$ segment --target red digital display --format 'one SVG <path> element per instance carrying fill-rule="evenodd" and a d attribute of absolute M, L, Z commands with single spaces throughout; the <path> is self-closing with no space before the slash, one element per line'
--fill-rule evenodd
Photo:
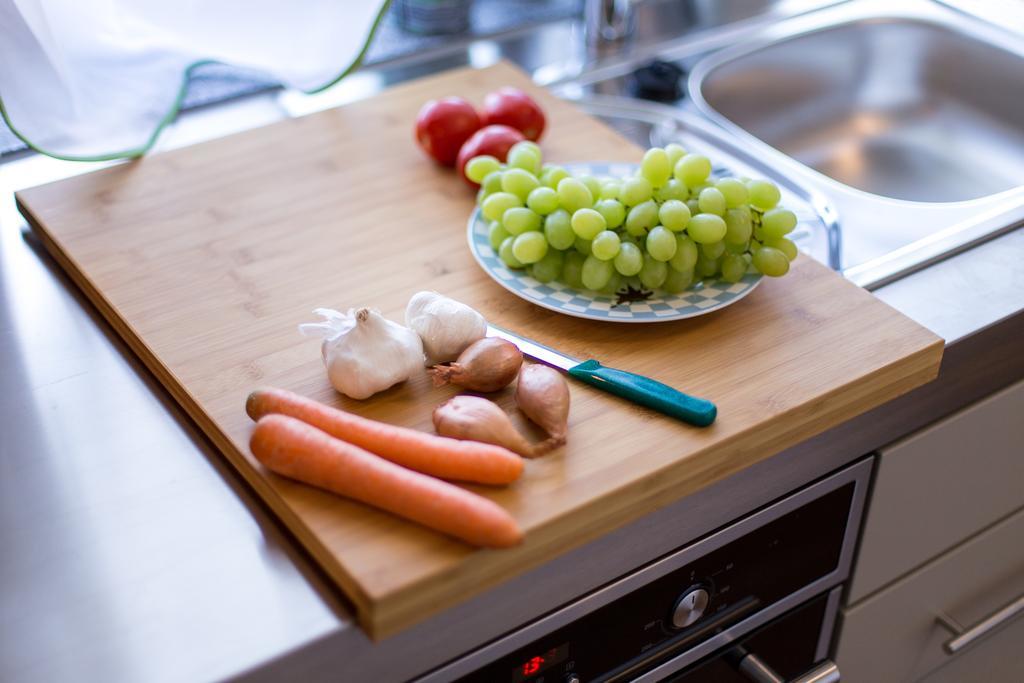
<path fill-rule="evenodd" d="M 521 683 L 566 660 L 569 652 L 569 643 L 564 644 L 528 658 L 512 671 L 512 683 Z"/>
<path fill-rule="evenodd" d="M 545 663 L 549 660 L 542 656 L 535 656 L 523 664 L 521 668 L 521 672 L 524 677 L 530 676 L 540 671 Z"/>

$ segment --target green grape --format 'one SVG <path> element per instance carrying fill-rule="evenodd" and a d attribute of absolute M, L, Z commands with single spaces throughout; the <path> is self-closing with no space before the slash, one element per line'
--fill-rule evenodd
<path fill-rule="evenodd" d="M 749 244 L 748 248 L 750 253 L 754 254 L 762 248 L 763 244 L 756 239 L 752 239 Z"/>
<path fill-rule="evenodd" d="M 549 249 L 542 259 L 535 263 L 532 268 L 532 276 L 540 282 L 547 283 L 559 278 L 562 272 L 564 258 L 563 253 L 555 249 Z"/>
<path fill-rule="evenodd" d="M 666 278 L 662 285 L 662 289 L 671 294 L 678 294 L 689 288 L 693 280 L 693 270 L 679 271 L 674 268 L 670 267 L 667 272 Z"/>
<path fill-rule="evenodd" d="M 519 197 L 513 194 L 505 192 L 495 192 L 482 201 L 481 210 L 484 217 L 490 221 L 501 220 L 506 210 L 510 208 L 521 207 L 523 204 Z"/>
<path fill-rule="evenodd" d="M 515 145 L 521 148 L 531 150 L 537 157 L 542 157 L 542 152 L 540 146 L 535 142 L 528 140 L 524 140 L 526 141 L 521 141 Z"/>
<path fill-rule="evenodd" d="M 619 237 L 613 230 L 604 230 L 596 235 L 591 243 L 591 254 L 596 258 L 603 260 L 610 260 L 616 257 L 620 250 L 621 242 Z"/>
<path fill-rule="evenodd" d="M 549 246 L 543 234 L 537 231 L 530 231 L 517 235 L 513 244 L 513 254 L 516 259 L 525 264 L 531 264 L 536 263 L 542 259 L 549 250 Z"/>
<path fill-rule="evenodd" d="M 753 228 L 749 208 L 745 207 L 731 208 L 727 210 L 724 219 L 726 224 L 727 230 L 724 238 L 727 244 L 746 244 L 749 240 L 751 236 Z"/>
<path fill-rule="evenodd" d="M 665 151 L 673 169 L 678 162 L 686 153 L 685 148 L 676 143 L 671 143 L 665 146 Z"/>
<path fill-rule="evenodd" d="M 590 192 L 593 199 L 596 200 L 600 195 L 602 187 L 600 182 L 595 178 L 591 176 L 580 176 L 578 179 L 585 185 Z"/>
<path fill-rule="evenodd" d="M 640 168 L 642 176 L 648 180 L 655 189 L 665 184 L 672 175 L 673 168 L 668 155 L 664 149 L 654 147 L 650 149 L 645 153 L 641 162 Z"/>
<path fill-rule="evenodd" d="M 509 233 L 516 236 L 531 231 L 538 231 L 541 227 L 542 219 L 540 215 L 530 209 L 523 207 L 513 207 L 506 210 L 502 218 L 502 224 Z"/>
<path fill-rule="evenodd" d="M 674 255 L 677 248 L 677 243 L 674 234 L 663 226 L 656 226 L 647 234 L 645 245 L 648 254 L 657 261 L 669 261 Z"/>
<path fill-rule="evenodd" d="M 692 197 L 699 199 L 699 195 L 703 190 L 708 189 L 712 187 L 712 185 L 708 183 L 700 183 L 689 188 Z"/>
<path fill-rule="evenodd" d="M 652 200 L 647 200 L 637 205 L 630 209 L 626 217 L 625 226 L 627 232 L 636 237 L 641 237 L 645 235 L 648 230 L 658 224 L 659 216 L 659 212 L 657 204 Z"/>
<path fill-rule="evenodd" d="M 686 200 L 686 204 L 691 214 L 691 216 L 701 212 L 700 211 L 698 199 L 694 198 L 689 198 L 691 199 Z"/>
<path fill-rule="evenodd" d="M 468 179 L 475 183 L 481 183 L 486 176 L 491 173 L 499 170 L 500 162 L 494 156 L 488 155 L 480 155 L 469 160 L 465 167 L 465 174 Z"/>
<path fill-rule="evenodd" d="M 527 195 L 526 203 L 528 208 L 541 215 L 546 215 L 550 214 L 559 208 L 559 201 L 556 191 L 548 187 L 541 186 L 534 189 Z"/>
<path fill-rule="evenodd" d="M 592 207 L 593 203 L 593 197 L 586 185 L 579 180 L 571 177 L 563 178 L 558 184 L 557 191 L 561 206 L 571 213 L 575 213 L 579 209 Z"/>
<path fill-rule="evenodd" d="M 746 185 L 741 181 L 735 178 L 724 178 L 717 181 L 713 186 L 720 191 L 724 197 L 726 202 L 727 208 L 735 208 L 746 205 L 748 201 L 749 195 Z"/>
<path fill-rule="evenodd" d="M 605 220 L 601 213 L 591 208 L 583 208 L 573 212 L 571 222 L 574 233 L 579 237 L 586 240 L 592 240 L 599 233 L 607 228 Z"/>
<path fill-rule="evenodd" d="M 621 180 L 611 179 L 601 181 L 600 199 L 611 199 L 618 200 L 621 192 L 622 184 Z"/>
<path fill-rule="evenodd" d="M 560 280 L 575 289 L 583 289 L 582 276 L 582 268 L 586 258 L 584 255 L 574 251 L 568 251 L 564 256 L 564 260 Z"/>
<path fill-rule="evenodd" d="M 671 200 L 675 200 L 686 201 L 689 197 L 689 190 L 682 182 L 673 178 L 668 180 L 665 184 L 655 190 L 654 195 L 655 199 L 660 202 L 665 202 Z"/>
<path fill-rule="evenodd" d="M 757 240 L 762 242 L 766 240 L 766 238 L 763 227 L 759 224 L 754 226 L 753 233 L 753 237 Z"/>
<path fill-rule="evenodd" d="M 662 286 L 667 276 L 669 268 L 665 262 L 654 259 L 648 255 L 644 255 L 643 264 L 639 273 L 640 282 L 646 289 L 656 289 Z"/>
<path fill-rule="evenodd" d="M 683 201 L 672 199 L 663 203 L 659 209 L 659 218 L 662 225 L 674 232 L 679 232 L 685 229 L 690 220 L 691 216 L 689 209 Z"/>
<path fill-rule="evenodd" d="M 618 253 L 614 259 L 614 266 L 617 272 L 625 276 L 632 276 L 639 273 L 643 264 L 643 254 L 639 247 L 631 242 L 622 242 Z"/>
<path fill-rule="evenodd" d="M 720 268 L 720 259 L 712 259 L 702 254 L 700 254 L 695 265 L 695 271 L 702 277 L 712 277 L 718 273 Z"/>
<path fill-rule="evenodd" d="M 539 179 L 543 185 L 552 189 L 556 189 L 559 182 L 563 179 L 571 177 L 567 170 L 559 166 L 550 166 L 543 171 Z"/>
<path fill-rule="evenodd" d="M 708 213 L 720 216 L 724 216 L 726 209 L 726 201 L 724 196 L 721 191 L 713 187 L 709 187 L 701 191 L 698 197 L 698 205 L 702 213 Z"/>
<path fill-rule="evenodd" d="M 709 159 L 702 155 L 690 153 L 685 155 L 674 165 L 674 177 L 682 182 L 690 188 L 702 183 L 707 179 L 711 172 L 712 167 Z"/>
<path fill-rule="evenodd" d="M 747 187 L 749 194 L 749 203 L 756 208 L 765 211 L 773 208 L 778 202 L 780 198 L 780 193 L 776 185 L 767 180 L 752 180 L 747 183 Z"/>
<path fill-rule="evenodd" d="M 581 276 L 583 284 L 587 289 L 595 290 L 599 290 L 608 284 L 614 271 L 613 264 L 609 261 L 603 261 L 591 255 L 587 257 L 583 264 Z"/>
<path fill-rule="evenodd" d="M 653 187 L 648 179 L 641 177 L 632 177 L 624 180 L 622 184 L 619 197 L 620 201 L 627 206 L 636 206 L 651 199 L 653 195 Z"/>
<path fill-rule="evenodd" d="M 516 195 L 522 200 L 526 200 L 531 191 L 539 187 L 539 182 L 533 174 L 520 168 L 511 168 L 503 173 L 501 180 L 501 186 L 503 191 Z"/>
<path fill-rule="evenodd" d="M 687 232 L 692 239 L 697 242 L 703 244 L 711 243 L 721 241 L 724 237 L 727 231 L 727 227 L 725 221 L 719 216 L 707 213 L 699 213 L 692 217 L 687 227 Z"/>
<path fill-rule="evenodd" d="M 621 289 L 623 282 L 623 277 L 617 272 L 613 270 L 610 278 L 607 284 L 599 290 L 603 294 L 613 296 Z"/>
<path fill-rule="evenodd" d="M 756 269 L 763 274 L 774 277 L 779 277 L 785 275 L 789 269 L 789 261 L 784 252 L 773 247 L 763 246 L 753 256 L 753 264 Z"/>
<path fill-rule="evenodd" d="M 492 221 L 489 225 L 488 231 L 490 246 L 497 252 L 505 238 L 509 237 L 510 233 L 505 229 L 499 221 Z"/>
<path fill-rule="evenodd" d="M 516 269 L 525 267 L 524 265 L 514 254 L 513 248 L 516 237 L 510 235 L 501 243 L 499 250 L 499 256 L 506 266 Z"/>
<path fill-rule="evenodd" d="M 773 240 L 782 238 L 796 227 L 797 221 L 797 217 L 792 211 L 782 208 L 775 208 L 767 211 L 762 215 L 761 223 L 765 238 L 769 240 Z"/>
<path fill-rule="evenodd" d="M 485 176 L 481 184 L 481 189 L 488 195 L 502 190 L 501 181 L 503 174 L 503 172 L 499 170 L 495 170 Z"/>
<path fill-rule="evenodd" d="M 592 249 L 592 241 L 583 239 L 579 237 L 575 237 L 573 246 L 577 252 L 586 256 L 590 256 Z"/>
<path fill-rule="evenodd" d="M 614 229 L 622 226 L 626 215 L 625 208 L 622 203 L 615 199 L 600 199 L 595 203 L 594 208 L 597 211 L 604 217 L 606 224 L 609 229 Z"/>
<path fill-rule="evenodd" d="M 736 254 L 728 254 L 722 259 L 721 268 L 722 279 L 728 282 L 733 283 L 740 281 L 744 275 L 747 269 L 747 263 L 743 256 Z"/>
<path fill-rule="evenodd" d="M 727 237 L 725 241 L 726 252 L 733 254 L 742 254 L 746 253 L 749 247 L 749 241 L 734 244 L 729 242 Z"/>
<path fill-rule="evenodd" d="M 798 252 L 798 248 L 794 242 L 784 237 L 773 240 L 769 240 L 766 245 L 781 251 L 786 255 L 787 259 L 791 262 L 796 259 Z"/>
<path fill-rule="evenodd" d="M 669 262 L 673 269 L 680 271 L 692 271 L 698 258 L 698 246 L 694 241 L 684 234 L 677 234 L 675 237 L 677 245 L 675 253 Z"/>
<path fill-rule="evenodd" d="M 541 169 L 541 155 L 535 145 L 527 141 L 523 141 L 515 144 L 509 149 L 507 157 L 507 163 L 510 168 L 517 168 L 525 170 L 535 175 L 540 173 Z"/>
<path fill-rule="evenodd" d="M 558 209 L 544 218 L 544 234 L 550 245 L 556 249 L 562 250 L 569 249 L 573 244 L 576 238 L 571 226 L 571 218 L 568 212 L 564 209 Z"/>
<path fill-rule="evenodd" d="M 722 256 L 725 251 L 725 245 L 724 241 L 720 241 L 712 243 L 700 245 L 700 252 L 712 259 L 716 259 Z"/>

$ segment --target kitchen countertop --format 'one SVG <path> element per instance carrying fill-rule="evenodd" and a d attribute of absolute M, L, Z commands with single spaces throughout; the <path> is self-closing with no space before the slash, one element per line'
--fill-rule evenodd
<path fill-rule="evenodd" d="M 183 680 L 223 678 L 244 673 L 255 679 L 318 674 L 348 680 L 397 680 L 419 673 L 557 604 L 598 585 L 887 442 L 894 430 L 915 428 L 1024 375 L 1014 343 L 1024 325 L 1024 229 L 1012 232 L 876 291 L 877 296 L 947 339 L 947 360 L 931 394 L 942 393 L 941 400 L 897 400 L 912 418 L 892 421 L 883 429 L 858 428 L 856 438 L 840 429 L 764 461 L 722 483 L 691 496 L 376 646 L 354 625 L 348 608 L 280 527 L 31 238 L 13 207 L 12 191 L 88 168 L 35 157 L 0 166 L 0 521 L 0 678 L 7 680 L 64 680 L 72 677 L 109 680 Z M 237 129 L 240 109 L 205 113 L 176 127 L 162 148 Z M 261 98 L 245 103 L 244 125 L 258 125 L 284 116 L 277 99 Z"/>

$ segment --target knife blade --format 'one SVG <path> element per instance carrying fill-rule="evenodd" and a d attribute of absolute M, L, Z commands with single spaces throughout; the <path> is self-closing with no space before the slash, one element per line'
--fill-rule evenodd
<path fill-rule="evenodd" d="M 688 395 L 649 377 L 605 366 L 595 359 L 583 361 L 497 326 L 488 325 L 487 335 L 504 339 L 516 345 L 524 354 L 544 363 L 566 372 L 571 376 L 592 386 L 696 426 L 708 426 L 716 420 L 717 408 L 712 402 Z"/>

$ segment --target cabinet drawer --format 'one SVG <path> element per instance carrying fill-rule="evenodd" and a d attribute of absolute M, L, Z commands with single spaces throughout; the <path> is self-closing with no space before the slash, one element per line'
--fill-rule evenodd
<path fill-rule="evenodd" d="M 1024 657 L 1020 657 L 1021 639 L 1010 637 L 1021 633 L 1024 617 L 1022 613 L 954 655 L 946 654 L 942 645 L 954 636 L 936 621 L 936 616 L 942 612 L 969 628 L 1024 594 L 1024 514 L 1022 510 L 858 604 L 844 610 L 836 659 L 845 681 L 860 683 L 917 681 L 930 674 L 937 680 L 953 680 L 946 675 L 974 662 L 982 670 L 1014 671 L 1014 676 L 989 679 L 972 676 L 964 680 L 1024 680 Z M 1014 655 L 1008 660 L 991 662 L 988 656 L 1003 658 L 1008 647 Z"/>
<path fill-rule="evenodd" d="M 1019 382 L 1002 391 L 896 443 L 881 450 L 877 463 L 877 473 L 848 602 L 854 603 L 1024 505 L 1024 382 Z"/>

